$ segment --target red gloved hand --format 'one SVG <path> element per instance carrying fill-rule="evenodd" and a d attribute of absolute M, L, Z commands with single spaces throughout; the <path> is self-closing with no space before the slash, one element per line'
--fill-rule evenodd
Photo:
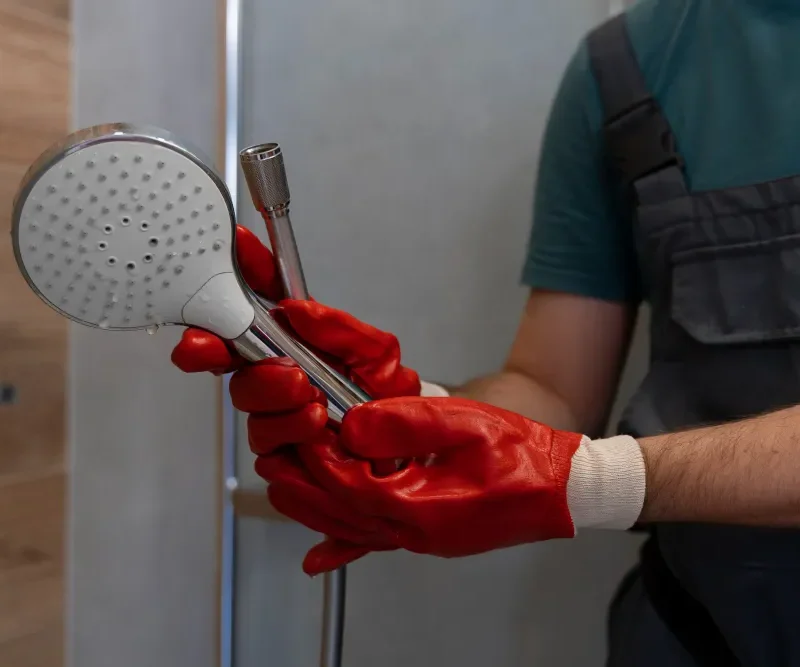
<path fill-rule="evenodd" d="M 572 459 L 584 436 L 555 430 L 511 412 L 465 399 L 412 397 L 375 401 L 356 408 L 347 413 L 338 436 L 328 429 L 311 443 L 258 460 L 256 467 L 260 475 L 271 482 L 268 492 L 273 505 L 281 512 L 333 538 L 309 551 L 303 566 L 310 575 L 340 567 L 344 556 L 336 540 L 373 550 L 403 548 L 414 552 L 445 557 L 464 556 L 546 539 L 573 537 L 575 530 L 567 503 L 566 486 Z M 375 474 L 371 461 L 395 458 L 411 461 L 403 469 L 386 476 Z"/>
<path fill-rule="evenodd" d="M 247 364 L 225 341 L 203 330 L 188 327 L 172 354 L 172 363 L 185 372 L 209 372 L 220 374 L 236 371 L 229 382 L 233 406 L 248 414 L 248 433 L 251 450 L 258 456 L 267 456 L 283 445 L 308 442 L 320 438 L 327 425 L 326 399 L 320 391 L 311 385 L 306 376 L 293 362 L 285 359 L 266 360 L 256 365 Z M 394 336 L 374 328 L 343 312 L 312 301 L 281 300 L 283 293 L 272 254 L 251 231 L 239 226 L 236 235 L 237 261 L 244 279 L 255 292 L 279 304 L 281 317 L 307 345 L 376 398 L 420 394 L 420 380 L 415 372 L 400 365 L 400 346 Z M 368 553 L 368 549 L 334 541 L 343 563 Z"/>
<path fill-rule="evenodd" d="M 238 226 L 236 234 L 237 260 L 244 279 L 256 293 L 278 303 L 279 311 L 275 314 L 295 332 L 298 339 L 304 342 L 375 398 L 411 395 L 418 395 L 421 390 L 418 374 L 400 364 L 400 347 L 396 337 L 362 322 L 347 313 L 323 305 L 313 300 L 303 301 L 282 299 L 283 293 L 272 254 L 249 229 Z M 221 374 L 243 367 L 245 363 L 228 344 L 209 332 L 187 327 L 180 342 L 173 351 L 172 362 L 184 372 L 213 372 Z"/>

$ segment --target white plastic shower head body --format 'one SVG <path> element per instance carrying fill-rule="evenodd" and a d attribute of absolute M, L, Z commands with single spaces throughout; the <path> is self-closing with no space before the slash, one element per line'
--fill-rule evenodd
<path fill-rule="evenodd" d="M 290 356 L 328 396 L 330 416 L 339 421 L 350 407 L 370 399 L 365 393 L 298 342 L 275 321 L 268 309 L 271 304 L 261 301 L 240 278 L 235 259 L 235 214 L 229 192 L 222 180 L 198 152 L 159 128 L 117 124 L 96 126 L 76 132 L 46 151 L 27 171 L 13 204 L 12 243 L 20 271 L 40 298 L 63 315 L 83 325 L 112 330 L 133 330 L 168 325 L 186 325 L 202 328 L 232 342 L 239 353 L 251 362 L 274 356 Z"/>
<path fill-rule="evenodd" d="M 256 313 L 240 284 L 233 261 L 234 230 L 232 204 L 226 188 L 197 156 L 155 133 L 116 125 L 114 131 L 73 140 L 60 152 L 32 168 L 16 200 L 14 234 L 19 263 L 30 285 L 45 301 L 75 321 L 108 329 L 136 329 L 168 324 L 196 325 L 231 340 L 246 332 Z"/>

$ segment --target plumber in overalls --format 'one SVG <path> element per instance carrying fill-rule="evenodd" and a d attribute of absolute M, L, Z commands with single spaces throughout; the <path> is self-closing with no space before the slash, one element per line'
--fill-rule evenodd
<path fill-rule="evenodd" d="M 284 301 L 279 306 L 296 333 L 361 384 L 376 400 L 349 412 L 340 428 L 327 423 L 323 397 L 296 367 L 280 361 L 247 368 L 217 338 L 189 329 L 172 356 L 183 371 L 236 371 L 230 384 L 234 404 L 249 415 L 249 436 L 258 471 L 269 483 L 269 497 L 277 509 L 328 537 L 305 558 L 306 572 L 324 572 L 371 553 L 400 548 L 446 557 L 464 556 L 539 540 L 571 537 L 583 527 L 648 532 L 639 563 L 620 587 L 609 614 L 609 667 L 800 667 L 800 407 L 800 264 L 800 0 L 644 0 L 590 32 L 575 52 L 556 94 L 542 147 L 531 241 L 522 279 L 532 290 L 504 370 L 454 389 L 429 384 L 401 364 L 396 338 L 318 302 Z M 628 406 L 614 438 L 595 439 L 603 432 L 640 303 L 647 303 L 651 318 L 649 371 Z M 279 299 L 272 257 L 253 235 L 240 229 L 237 236 L 241 266 L 253 289 Z"/>

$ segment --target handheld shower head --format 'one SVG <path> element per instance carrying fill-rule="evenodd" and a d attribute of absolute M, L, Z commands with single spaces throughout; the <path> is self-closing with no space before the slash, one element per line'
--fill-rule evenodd
<path fill-rule="evenodd" d="M 159 128 L 117 124 L 95 126 L 72 134 L 45 152 L 26 173 L 13 203 L 12 242 L 19 268 L 31 288 L 51 307 L 79 324 L 113 330 L 132 330 L 164 325 L 186 325 L 202 328 L 232 342 L 241 355 L 254 362 L 272 356 L 290 356 L 328 396 L 330 415 L 339 420 L 349 408 L 367 399 L 364 392 L 331 368 L 281 328 L 239 275 L 235 258 L 235 214 L 228 188 L 199 152 Z"/>
<path fill-rule="evenodd" d="M 75 133 L 40 157 L 27 172 L 15 198 L 12 228 L 13 245 L 19 267 L 29 284 L 44 301 L 77 323 L 109 329 L 135 329 L 164 324 L 186 324 L 204 327 L 225 338 L 234 338 L 244 332 L 255 314 L 238 281 L 232 254 L 234 233 L 232 201 L 224 185 L 196 153 L 156 129 L 111 124 Z M 221 309 L 207 297 L 223 289 L 230 307 Z"/>

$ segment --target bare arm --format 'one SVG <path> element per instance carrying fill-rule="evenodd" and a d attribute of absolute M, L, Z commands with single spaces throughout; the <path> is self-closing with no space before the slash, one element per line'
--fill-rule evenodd
<path fill-rule="evenodd" d="M 515 340 L 503 370 L 496 374 L 474 380 L 450 392 L 458 395 L 489 403 L 518 413 L 557 428 L 597 435 L 603 428 L 614 397 L 629 342 L 635 315 L 632 308 L 624 305 L 562 293 L 534 290 L 529 297 Z"/>
<path fill-rule="evenodd" d="M 685 521 L 800 527 L 800 407 L 794 407 L 739 422 L 641 439 L 640 444 L 644 457 L 647 483 L 644 507 L 640 518 L 642 522 Z"/>

